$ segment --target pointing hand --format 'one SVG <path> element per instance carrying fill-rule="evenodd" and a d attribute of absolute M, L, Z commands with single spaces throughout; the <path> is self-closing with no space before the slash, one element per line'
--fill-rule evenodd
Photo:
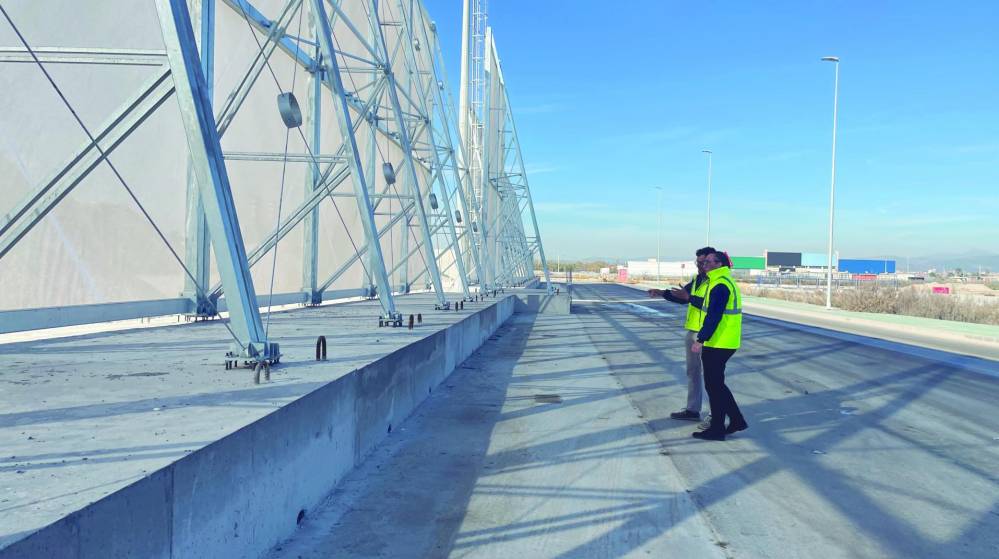
<path fill-rule="evenodd" d="M 674 288 L 670 290 L 671 295 L 676 298 L 683 301 L 689 301 L 689 293 L 685 290 L 681 288 Z"/>

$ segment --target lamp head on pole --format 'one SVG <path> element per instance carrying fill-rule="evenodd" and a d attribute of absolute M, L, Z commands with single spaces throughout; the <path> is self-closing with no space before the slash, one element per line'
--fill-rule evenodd
<path fill-rule="evenodd" d="M 713 153 L 711 150 L 710 150 L 705 149 L 701 151 L 703 152 L 702 153 L 710 154 L 709 155 Z"/>
<path fill-rule="evenodd" d="M 832 56 L 821 57 L 821 61 L 825 61 L 839 63 L 840 59 L 838 58 L 840 57 Z"/>

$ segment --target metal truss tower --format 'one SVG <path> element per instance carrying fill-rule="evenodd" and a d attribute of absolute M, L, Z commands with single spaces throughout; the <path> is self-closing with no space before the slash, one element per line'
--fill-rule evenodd
<path fill-rule="evenodd" d="M 209 318 L 228 312 L 227 326 L 235 341 L 227 359 L 273 363 L 279 356 L 277 343 L 270 342 L 260 308 L 288 304 L 320 305 L 326 299 L 363 295 L 379 299 L 382 323 L 401 323 L 394 297 L 418 287 L 434 292 L 438 308 L 449 309 L 455 298 L 469 299 L 475 292 L 522 284 L 532 278 L 536 257 L 548 274 L 513 119 L 485 13 L 485 0 L 476 0 L 471 13 L 466 0 L 460 108 L 452 102 L 436 27 L 418 0 L 282 0 L 274 14 L 265 14 L 249 0 L 154 0 L 164 47 L 157 51 L 116 48 L 39 47 L 19 32 L 20 47 L 0 49 L 0 63 L 32 63 L 60 90 L 47 68 L 63 63 L 151 67 L 148 79 L 103 124 L 85 123 L 73 109 L 74 99 L 60 95 L 88 140 L 0 218 L 0 261 L 94 170 L 110 168 L 185 273 L 181 298 L 0 311 L 0 333 L 171 314 Z M 184 223 L 167 225 L 183 231 L 184 247 L 175 249 L 113 162 L 117 148 L 169 101 L 177 104 L 186 139 L 187 171 Z M 304 198 L 279 210 L 272 228 L 247 245 L 236 208 L 243 188 L 226 167 L 231 160 L 306 165 Z M 251 99 L 272 95 L 279 90 L 276 109 L 285 126 L 285 151 L 223 149 L 223 139 L 236 121 L 262 117 L 244 110 Z M 273 254 L 293 230 L 302 235 L 301 291 L 281 293 L 260 286 L 254 286 L 250 270 Z M 215 61 L 235 46 L 218 42 L 222 8 L 237 16 L 244 37 L 252 35 L 252 46 L 224 91 L 216 80 Z M 322 260 L 320 227 L 338 230 L 336 261 Z M 293 67 L 306 83 L 301 101 L 295 95 L 296 83 L 281 80 L 275 66 Z M 362 280 L 351 289 L 335 289 L 360 269 Z M 288 150 L 288 137 L 299 139 L 304 149 Z"/>
<path fill-rule="evenodd" d="M 528 183 L 522 152 L 492 30 L 487 24 L 487 0 L 464 0 L 459 113 L 459 126 L 462 142 L 467 159 L 467 174 L 471 192 L 473 215 L 482 228 L 478 241 L 483 265 L 481 279 L 484 286 L 498 286 L 521 285 L 533 277 L 535 260 L 539 262 L 549 291 L 553 289 Z"/>

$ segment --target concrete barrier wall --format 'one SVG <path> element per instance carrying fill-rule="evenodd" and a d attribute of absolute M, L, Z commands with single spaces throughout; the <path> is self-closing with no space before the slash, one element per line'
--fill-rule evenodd
<path fill-rule="evenodd" d="M 514 313 L 569 315 L 571 308 L 571 300 L 567 292 L 556 294 L 548 294 L 546 290 L 541 289 L 537 290 L 518 289 L 511 292 L 516 299 Z"/>
<path fill-rule="evenodd" d="M 306 515 L 327 496 L 337 483 L 395 428 L 463 361 L 468 357 L 513 314 L 516 298 L 510 295 L 440 331 L 339 378 L 235 432 L 54 523 L 0 551 L 0 559 L 123 558 L 258 557 L 294 532 L 301 511 Z"/>

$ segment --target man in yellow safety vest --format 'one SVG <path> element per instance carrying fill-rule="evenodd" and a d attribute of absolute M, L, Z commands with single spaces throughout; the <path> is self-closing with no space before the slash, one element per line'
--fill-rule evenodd
<path fill-rule="evenodd" d="M 680 420 L 699 421 L 703 397 L 702 367 L 700 355 L 690 351 L 703 322 L 702 303 L 707 291 L 708 282 L 706 273 L 703 267 L 706 256 L 715 252 L 714 247 L 703 247 L 695 252 L 696 260 L 697 276 L 681 288 L 675 288 L 669 291 L 654 289 L 649 290 L 649 296 L 655 298 L 662 297 L 669 301 L 687 305 L 684 327 L 686 331 L 685 347 L 686 361 L 686 372 L 688 380 L 686 406 L 682 409 L 670 414 L 671 419 Z"/>
<path fill-rule="evenodd" d="M 711 421 L 707 429 L 692 433 L 693 437 L 706 440 L 725 440 L 726 435 L 747 429 L 748 425 L 725 381 L 724 375 L 727 362 L 740 347 L 742 327 L 742 301 L 740 292 L 730 273 L 730 261 L 724 252 L 715 252 L 705 257 L 704 268 L 707 274 L 707 291 L 702 305 L 701 324 L 691 351 L 700 354 L 703 367 L 704 384 L 707 391 L 711 410 Z M 730 422 L 725 425 L 726 416 Z"/>

